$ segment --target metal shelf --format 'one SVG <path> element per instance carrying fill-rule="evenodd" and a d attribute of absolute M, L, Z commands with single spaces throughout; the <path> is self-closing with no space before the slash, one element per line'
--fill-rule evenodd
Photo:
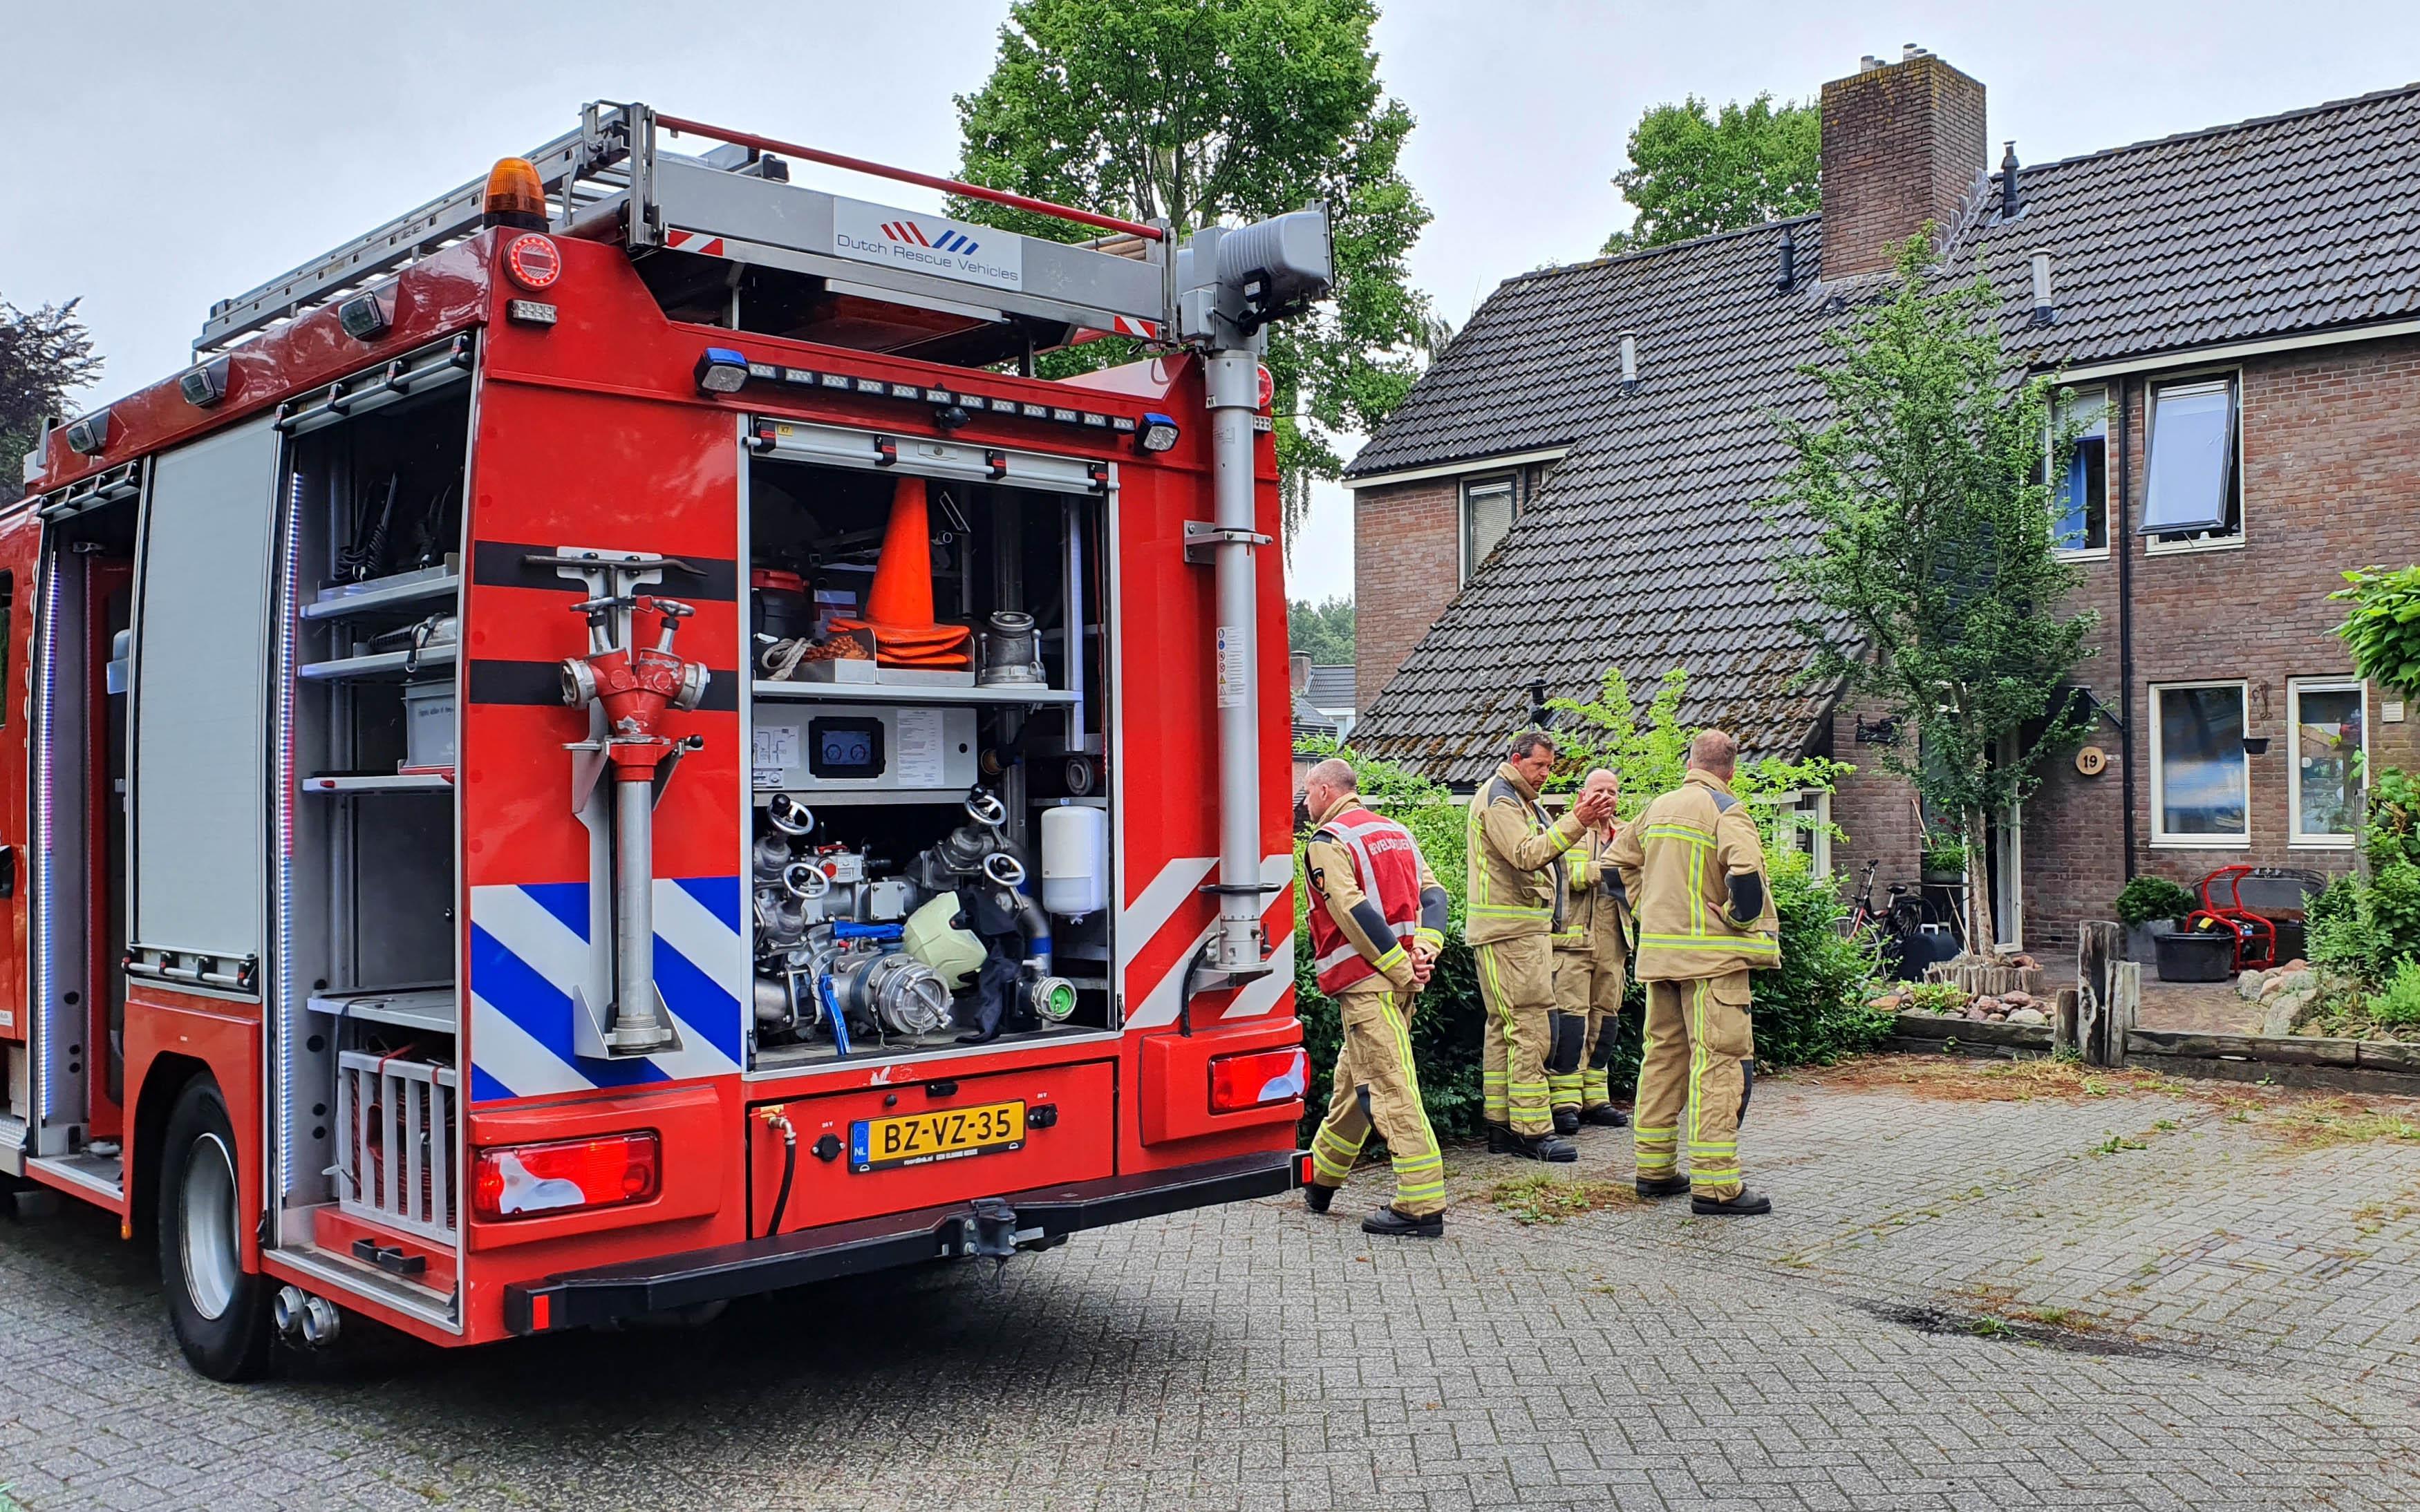
<path fill-rule="evenodd" d="M 314 995 L 307 999 L 308 1010 L 341 1019 L 355 1019 L 449 1034 L 456 1029 L 456 989 L 449 982 Z"/>
<path fill-rule="evenodd" d="M 1040 706 L 1075 704 L 1078 697 L 1071 691 L 1032 686 L 998 687 L 814 682 L 760 679 L 752 684 L 752 696 L 762 699 L 811 702 L 851 702 L 925 705 L 970 704 Z"/>
<path fill-rule="evenodd" d="M 409 774 L 337 775 L 316 775 L 303 778 L 301 783 L 302 792 L 311 794 L 337 794 L 450 790 L 455 785 L 452 776 L 441 773 L 414 773 Z"/>
<path fill-rule="evenodd" d="M 320 590 L 313 601 L 301 607 L 301 617 L 306 621 L 326 621 L 437 598 L 454 597 L 461 583 L 460 572 L 447 568 L 428 568 L 356 584 Z"/>
<path fill-rule="evenodd" d="M 299 668 L 299 676 L 305 681 L 332 681 L 403 674 L 411 652 L 400 650 L 392 652 L 367 654 L 306 664 Z M 415 660 L 418 668 L 450 667 L 457 658 L 458 647 L 452 643 L 421 648 Z"/>

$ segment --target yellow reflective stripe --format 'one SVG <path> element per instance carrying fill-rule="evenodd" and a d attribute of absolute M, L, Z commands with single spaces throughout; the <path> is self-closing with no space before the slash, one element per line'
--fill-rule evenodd
<path fill-rule="evenodd" d="M 1441 947 L 1444 937 L 1441 931 L 1425 928 L 1415 930 L 1414 939 L 1419 943 L 1434 948 Z"/>
<path fill-rule="evenodd" d="M 1681 933 L 1644 933 L 1639 936 L 1641 946 L 1661 946 L 1677 949 L 1713 943 L 1760 953 L 1778 953 L 1778 938 L 1760 933 L 1731 933 L 1711 931 Z"/>
<path fill-rule="evenodd" d="M 1643 833 L 1645 838 L 1675 840 L 1710 850 L 1716 848 L 1716 841 L 1710 833 L 1688 826 L 1671 824 L 1661 824 L 1648 827 Z"/>
<path fill-rule="evenodd" d="M 1405 952 L 1400 945 L 1391 946 L 1373 963 L 1376 969 L 1383 974 L 1387 972 L 1393 966 L 1404 962 L 1406 958 Z"/>
<path fill-rule="evenodd" d="M 1482 906 L 1475 905 L 1467 909 L 1466 913 L 1500 917 L 1529 918 L 1551 915 L 1551 906 L 1488 905 Z"/>

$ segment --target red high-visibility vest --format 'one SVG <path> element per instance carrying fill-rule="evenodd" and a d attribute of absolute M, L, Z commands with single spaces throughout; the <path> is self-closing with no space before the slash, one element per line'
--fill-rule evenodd
<path fill-rule="evenodd" d="M 1420 923 L 1419 856 L 1415 840 L 1402 825 L 1357 806 L 1339 812 L 1318 827 L 1312 838 L 1327 837 L 1341 843 L 1351 858 L 1357 885 L 1377 905 L 1399 948 L 1408 948 Z M 1338 926 L 1324 902 L 1314 897 L 1308 913 L 1319 988 L 1328 995 L 1380 974 L 1376 964 L 1364 958 Z"/>

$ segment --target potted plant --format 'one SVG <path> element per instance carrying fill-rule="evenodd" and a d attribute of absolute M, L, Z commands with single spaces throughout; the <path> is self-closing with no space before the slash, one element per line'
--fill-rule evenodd
<path fill-rule="evenodd" d="M 2198 905 L 2193 893 L 2169 878 L 2142 874 L 2129 881 L 2118 895 L 2114 904 L 2118 919 L 2128 927 L 2128 960 L 2149 964 L 2158 959 L 2157 937 L 2182 930 L 2184 918 Z"/>
<path fill-rule="evenodd" d="M 1928 885 L 1956 885 L 1965 883 L 1969 853 L 1963 842 L 1954 838 L 1927 837 L 1921 852 L 1922 881 Z"/>

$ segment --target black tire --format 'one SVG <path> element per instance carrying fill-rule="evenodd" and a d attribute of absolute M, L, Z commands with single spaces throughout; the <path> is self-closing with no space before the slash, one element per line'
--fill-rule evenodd
<path fill-rule="evenodd" d="M 156 1213 L 162 1283 L 173 1333 L 192 1367 L 209 1379 L 229 1382 L 256 1379 L 268 1370 L 273 1343 L 271 1312 L 274 1288 L 268 1276 L 240 1267 L 242 1217 L 231 1121 L 221 1091 L 208 1076 L 197 1076 L 181 1089 L 167 1120 L 158 1177 Z"/>

